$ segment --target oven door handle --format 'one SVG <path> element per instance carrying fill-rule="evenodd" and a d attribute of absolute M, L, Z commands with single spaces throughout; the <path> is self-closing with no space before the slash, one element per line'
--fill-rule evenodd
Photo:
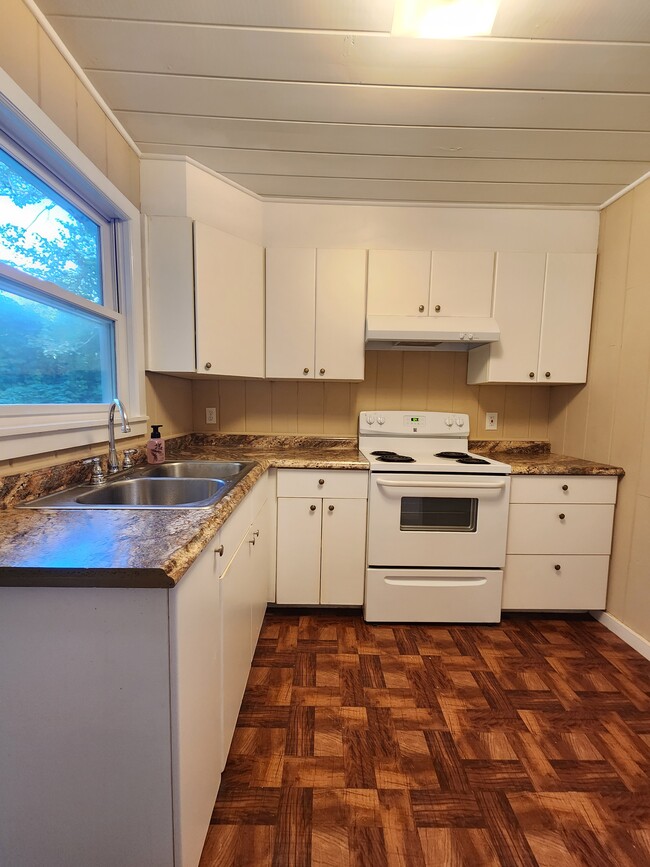
<path fill-rule="evenodd" d="M 415 481 L 395 481 L 391 480 L 377 479 L 377 485 L 382 487 L 401 488 L 435 488 L 481 490 L 504 490 L 507 484 L 504 480 L 492 482 L 479 483 L 457 482 Z"/>

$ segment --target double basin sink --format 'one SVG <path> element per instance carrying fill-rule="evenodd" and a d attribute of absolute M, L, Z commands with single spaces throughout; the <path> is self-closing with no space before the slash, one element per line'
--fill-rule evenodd
<path fill-rule="evenodd" d="M 111 477 L 103 484 L 94 486 L 82 485 L 21 504 L 25 508 L 90 509 L 125 509 L 206 508 L 215 504 L 255 466 L 255 462 L 185 460 L 144 467 L 120 473 L 119 478 Z"/>

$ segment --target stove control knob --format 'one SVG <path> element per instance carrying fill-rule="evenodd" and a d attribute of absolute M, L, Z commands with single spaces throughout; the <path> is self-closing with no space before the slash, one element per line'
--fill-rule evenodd
<path fill-rule="evenodd" d="M 367 424 L 370 425 L 374 424 L 375 418 L 374 416 L 370 414 L 366 414 L 365 419 Z"/>
<path fill-rule="evenodd" d="M 385 418 L 382 416 L 378 416 L 377 418 L 377 422 L 379 425 L 383 425 L 385 422 Z"/>
<path fill-rule="evenodd" d="M 446 417 L 444 421 L 446 426 L 448 427 L 452 427 L 454 422 L 453 418 L 449 417 Z"/>
<path fill-rule="evenodd" d="M 464 427 L 465 421 L 462 417 L 456 417 L 455 422 L 458 427 L 460 428 Z"/>

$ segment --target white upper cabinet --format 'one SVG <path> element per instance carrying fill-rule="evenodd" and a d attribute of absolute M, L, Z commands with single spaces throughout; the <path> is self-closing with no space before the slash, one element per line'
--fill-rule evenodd
<path fill-rule="evenodd" d="M 494 253 L 486 252 L 371 250 L 369 254 L 368 279 L 368 315 L 443 316 L 489 317 L 491 313 L 494 266 Z"/>
<path fill-rule="evenodd" d="M 542 382 L 549 384 L 586 382 L 586 378 L 596 255 L 591 253 L 501 253 L 497 254 L 493 315 L 500 325 L 501 341 L 469 351 L 468 382 L 474 384 L 493 382 L 507 383 Z"/>
<path fill-rule="evenodd" d="M 266 252 L 266 374 L 268 378 L 343 380 L 361 380 L 364 374 L 365 301 L 366 281 L 366 252 L 362 250 L 331 250 L 268 248 Z"/>
<path fill-rule="evenodd" d="M 147 367 L 151 370 L 174 373 L 202 373 L 249 377 L 264 377 L 264 268 L 263 249 L 257 245 L 186 217 L 148 217 L 148 342 Z"/>
<path fill-rule="evenodd" d="M 425 251 L 370 250 L 368 262 L 368 315 L 427 315 L 431 268 L 431 252 Z"/>
<path fill-rule="evenodd" d="M 429 309 L 430 315 L 469 317 L 489 317 L 491 313 L 494 272 L 494 252 L 437 252 L 433 251 L 432 258 Z"/>

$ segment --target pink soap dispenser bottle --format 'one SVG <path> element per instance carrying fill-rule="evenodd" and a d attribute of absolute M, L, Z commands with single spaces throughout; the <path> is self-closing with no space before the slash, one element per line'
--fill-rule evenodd
<path fill-rule="evenodd" d="M 159 428 L 163 425 L 152 425 L 151 437 L 146 445 L 146 450 L 147 462 L 150 464 L 160 464 L 164 462 L 165 458 L 165 441 L 161 436 Z"/>

